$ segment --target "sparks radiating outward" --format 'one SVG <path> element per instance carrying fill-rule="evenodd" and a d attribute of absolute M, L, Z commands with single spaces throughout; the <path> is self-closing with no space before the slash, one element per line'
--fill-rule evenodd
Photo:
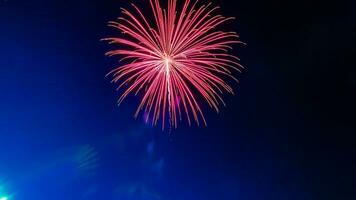
<path fill-rule="evenodd" d="M 132 4 L 134 12 L 121 8 L 124 17 L 119 17 L 117 22 L 111 21 L 109 25 L 120 30 L 125 37 L 104 39 L 114 44 L 119 44 L 120 49 L 114 50 L 107 53 L 108 56 L 117 55 L 122 56 L 126 63 L 110 72 L 113 76 L 113 82 L 119 82 L 119 88 L 125 86 L 126 88 L 119 99 L 119 104 L 131 93 L 137 94 L 141 92 L 143 96 L 135 115 L 136 117 L 141 111 L 145 112 L 146 120 L 151 119 L 154 126 L 161 118 L 163 129 L 167 116 L 171 126 L 177 127 L 178 120 L 185 116 L 190 124 L 193 119 L 198 125 L 201 120 L 206 123 L 198 98 L 205 100 L 208 104 L 218 112 L 220 103 L 224 104 L 222 97 L 223 90 L 233 94 L 233 89 L 224 81 L 223 77 L 229 77 L 235 80 L 230 69 L 239 71 L 242 67 L 238 62 L 238 58 L 227 53 L 231 44 L 240 42 L 236 33 L 217 30 L 217 26 L 233 18 L 229 18 L 213 14 L 219 7 L 212 7 L 210 3 L 202 6 L 197 6 L 197 1 L 185 0 L 181 8 L 177 10 L 177 0 L 168 0 L 168 9 L 162 9 L 159 0 L 149 0 L 152 9 L 155 23 L 153 25 L 138 7 Z"/>

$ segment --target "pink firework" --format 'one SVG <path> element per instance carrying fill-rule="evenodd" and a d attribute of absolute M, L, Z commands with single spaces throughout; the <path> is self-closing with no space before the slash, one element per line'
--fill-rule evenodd
<path fill-rule="evenodd" d="M 163 129 L 167 117 L 171 126 L 177 127 L 178 120 L 185 116 L 190 126 L 192 119 L 199 125 L 200 120 L 206 123 L 198 98 L 204 100 L 212 108 L 219 112 L 219 104 L 225 104 L 222 98 L 223 91 L 233 94 L 233 89 L 223 79 L 227 77 L 237 81 L 232 74 L 231 69 L 239 71 L 242 67 L 238 62 L 238 58 L 228 53 L 231 44 L 242 43 L 235 32 L 225 32 L 216 29 L 219 25 L 233 18 L 227 18 L 213 13 L 219 8 L 210 5 L 197 6 L 197 1 L 185 0 L 181 8 L 177 11 L 177 0 L 168 0 L 168 9 L 162 9 L 158 0 L 149 0 L 154 17 L 153 24 L 138 7 L 132 4 L 134 12 L 121 8 L 124 17 L 118 18 L 118 22 L 109 22 L 109 25 L 123 32 L 123 37 L 106 39 L 112 44 L 119 44 L 119 49 L 108 52 L 109 56 L 118 55 L 122 57 L 121 61 L 125 60 L 123 65 L 111 71 L 114 83 L 119 83 L 119 88 L 124 86 L 125 90 L 118 100 L 119 104 L 130 94 L 142 94 L 142 99 L 135 114 L 136 118 L 140 112 L 144 112 L 146 120 L 150 120 L 154 126 L 161 119 Z"/>

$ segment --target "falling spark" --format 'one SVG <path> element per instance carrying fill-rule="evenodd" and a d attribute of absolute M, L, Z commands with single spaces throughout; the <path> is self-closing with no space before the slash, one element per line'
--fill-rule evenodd
<path fill-rule="evenodd" d="M 242 44 L 236 32 L 226 32 L 217 30 L 218 26 L 227 21 L 233 19 L 213 14 L 219 7 L 214 7 L 210 4 L 198 6 L 196 1 L 185 0 L 180 10 L 177 9 L 177 0 L 168 0 L 168 9 L 162 9 L 159 0 L 149 0 L 154 17 L 153 24 L 138 7 L 132 4 L 134 12 L 121 8 L 124 17 L 120 17 L 117 22 L 112 20 L 108 25 L 123 32 L 123 37 L 105 38 L 111 44 L 119 44 L 119 49 L 107 52 L 109 56 L 120 55 L 125 64 L 116 68 L 109 73 L 114 77 L 112 82 L 119 83 L 119 88 L 126 87 L 119 99 L 119 104 L 130 94 L 142 94 L 142 98 L 135 114 L 136 118 L 143 110 L 146 120 L 151 120 L 154 126 L 161 118 L 163 130 L 167 116 L 170 125 L 176 128 L 179 120 L 185 115 L 190 126 L 193 119 L 199 126 L 201 119 L 206 126 L 206 121 L 198 98 L 202 98 L 212 108 L 219 112 L 219 104 L 225 105 L 222 96 L 224 91 L 233 94 L 232 86 L 225 82 L 224 78 L 230 78 L 237 81 L 230 71 L 234 69 L 239 72 L 243 67 L 238 63 L 239 58 L 228 53 L 231 44 Z"/>

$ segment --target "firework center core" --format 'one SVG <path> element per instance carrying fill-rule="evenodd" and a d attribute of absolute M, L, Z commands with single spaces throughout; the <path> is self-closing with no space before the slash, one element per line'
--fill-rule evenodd
<path fill-rule="evenodd" d="M 163 58 L 165 70 L 166 71 L 166 75 L 169 75 L 170 71 L 171 63 L 172 63 L 172 59 L 168 56 L 164 56 Z"/>

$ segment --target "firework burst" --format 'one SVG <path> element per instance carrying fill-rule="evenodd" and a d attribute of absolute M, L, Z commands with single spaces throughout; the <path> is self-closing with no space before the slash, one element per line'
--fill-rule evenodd
<path fill-rule="evenodd" d="M 206 121 L 198 99 L 203 99 L 212 108 L 219 112 L 219 104 L 225 104 L 222 98 L 223 91 L 233 94 L 233 88 L 223 80 L 227 77 L 237 81 L 233 76 L 231 70 L 241 71 L 242 67 L 238 62 L 238 58 L 228 53 L 231 44 L 242 43 L 235 32 L 225 32 L 216 29 L 219 25 L 233 18 L 227 18 L 213 13 L 218 9 L 210 4 L 198 6 L 196 1 L 185 0 L 178 11 L 177 6 L 177 0 L 168 0 L 168 9 L 162 9 L 159 0 L 150 0 L 154 20 L 149 20 L 138 7 L 132 4 L 133 12 L 122 8 L 123 17 L 118 18 L 118 21 L 110 21 L 108 25 L 123 32 L 123 37 L 103 39 L 110 43 L 119 45 L 119 49 L 108 52 L 109 56 L 120 55 L 124 64 L 114 69 L 109 74 L 113 75 L 113 83 L 119 83 L 119 88 L 124 87 L 124 91 L 118 100 L 119 104 L 130 94 L 142 94 L 142 98 L 136 112 L 135 117 L 141 112 L 145 113 L 146 122 L 151 119 L 154 126 L 161 118 L 164 129 L 166 118 L 171 126 L 177 127 L 178 121 L 185 116 L 190 126 L 193 120 L 198 124 L 201 120 L 206 126 Z"/>

